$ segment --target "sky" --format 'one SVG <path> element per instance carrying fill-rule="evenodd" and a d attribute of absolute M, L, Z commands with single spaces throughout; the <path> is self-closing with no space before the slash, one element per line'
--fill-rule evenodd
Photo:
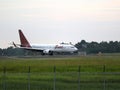
<path fill-rule="evenodd" d="M 18 32 L 18 28 L 22 30 L 29 41 L 31 43 L 48 44 L 52 44 L 64 42 L 71 42 L 74 44 L 84 39 L 88 42 L 94 41 L 98 42 L 105 41 L 120 41 L 120 0 L 0 0 L 0 48 L 5 48 L 9 47 L 11 42 L 13 41 L 18 44 L 19 43 L 20 43 Z"/>

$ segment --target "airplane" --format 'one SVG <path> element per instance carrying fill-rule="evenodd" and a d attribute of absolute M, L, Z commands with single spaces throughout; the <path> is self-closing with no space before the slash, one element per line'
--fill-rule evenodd
<path fill-rule="evenodd" d="M 53 55 L 54 52 L 68 52 L 73 53 L 78 50 L 75 46 L 70 43 L 71 44 L 66 43 L 54 44 L 30 44 L 29 42 L 23 33 L 22 30 L 18 30 L 21 44 L 15 44 L 13 41 L 13 45 L 16 47 L 20 46 L 19 47 L 19 48 L 23 48 L 24 49 L 33 51 L 37 51 L 41 52 L 41 55 Z"/>

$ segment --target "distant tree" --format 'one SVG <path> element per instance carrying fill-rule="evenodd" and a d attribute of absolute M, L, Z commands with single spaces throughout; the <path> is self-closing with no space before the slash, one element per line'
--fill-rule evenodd
<path fill-rule="evenodd" d="M 79 51 L 86 51 L 87 46 L 87 42 L 85 40 L 81 40 L 81 42 L 78 42 L 75 46 L 77 47 Z"/>
<path fill-rule="evenodd" d="M 7 48 L 2 50 L 2 55 L 5 56 L 20 56 L 24 55 L 24 53 L 23 49 L 17 48 L 9 47 Z"/>
<path fill-rule="evenodd" d="M 2 49 L 0 47 L 0 56 L 2 56 Z"/>
<path fill-rule="evenodd" d="M 109 44 L 109 49 L 110 53 L 119 52 L 120 50 L 119 42 L 118 41 L 112 42 L 114 41 L 110 41 Z"/>
<path fill-rule="evenodd" d="M 99 43 L 95 42 L 92 41 L 92 42 L 88 44 L 87 51 L 89 53 L 96 53 L 100 52 Z"/>
<path fill-rule="evenodd" d="M 108 44 L 109 45 L 107 42 L 103 41 L 99 43 L 100 48 L 100 52 L 106 53 L 109 52 Z"/>
<path fill-rule="evenodd" d="M 113 42 L 114 41 L 107 42 L 103 41 L 99 43 L 97 42 L 95 42 L 93 41 L 89 43 L 84 40 L 81 40 L 81 42 L 79 42 L 75 45 L 78 49 L 80 51 L 86 51 L 88 53 L 100 53 L 98 52 L 107 53 L 116 53 L 120 52 L 120 42 L 117 41 Z"/>

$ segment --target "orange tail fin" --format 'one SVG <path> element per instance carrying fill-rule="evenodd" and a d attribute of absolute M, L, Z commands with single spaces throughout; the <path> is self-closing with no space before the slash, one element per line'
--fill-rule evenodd
<path fill-rule="evenodd" d="M 20 41 L 21 43 L 21 47 L 31 47 L 30 44 L 26 38 L 21 30 L 19 30 Z"/>

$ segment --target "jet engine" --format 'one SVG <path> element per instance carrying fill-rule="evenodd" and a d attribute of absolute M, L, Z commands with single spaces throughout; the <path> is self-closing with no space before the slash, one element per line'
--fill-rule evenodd
<path fill-rule="evenodd" d="M 47 49 L 43 51 L 43 54 L 46 54 L 53 55 L 53 51 L 51 51 L 48 49 Z"/>
<path fill-rule="evenodd" d="M 48 54 L 49 53 L 49 49 L 47 49 L 43 51 L 43 53 Z"/>

